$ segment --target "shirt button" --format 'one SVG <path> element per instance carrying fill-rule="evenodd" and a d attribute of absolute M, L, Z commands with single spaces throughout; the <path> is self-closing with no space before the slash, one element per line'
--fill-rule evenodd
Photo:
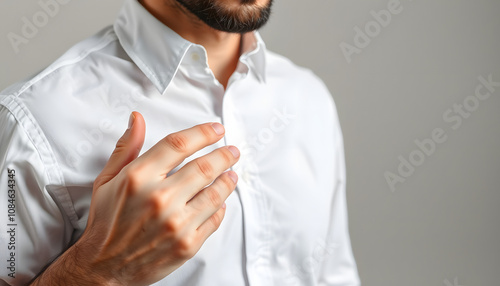
<path fill-rule="evenodd" d="M 191 56 L 192 60 L 195 61 L 199 61 L 200 59 L 200 57 L 198 53 L 192 53 Z"/>

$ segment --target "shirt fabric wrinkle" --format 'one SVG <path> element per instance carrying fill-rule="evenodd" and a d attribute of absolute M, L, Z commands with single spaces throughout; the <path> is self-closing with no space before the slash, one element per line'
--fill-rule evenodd
<path fill-rule="evenodd" d="M 6 229 L 8 170 L 15 170 L 17 209 L 15 220 L 16 227 L 15 278 L 8 275 L 7 262 L 11 254 L 2 250 L 0 254 L 0 285 L 21 285 L 27 283 L 47 264 L 81 236 L 86 226 L 91 198 L 93 181 L 103 168 L 128 123 L 128 117 L 132 111 L 139 111 L 145 118 L 147 130 L 142 154 L 167 135 L 201 123 L 222 122 L 227 132 L 222 140 L 195 153 L 168 174 L 175 173 L 188 162 L 226 145 L 236 145 L 241 151 L 240 161 L 231 168 L 240 177 L 236 189 L 228 198 L 225 218 L 217 231 L 209 237 L 197 254 L 178 269 L 154 285 L 280 286 L 284 285 L 333 286 L 360 285 L 349 238 L 345 194 L 345 167 L 342 134 L 333 99 L 323 83 L 311 72 L 268 50 L 258 31 L 242 34 L 241 53 L 237 67 L 224 90 L 209 68 L 205 48 L 184 39 L 159 21 L 135 0 L 125 0 L 123 7 L 113 25 L 78 43 L 47 68 L 23 83 L 15 84 L 0 93 L 0 241 L 0 247 L 5 247 L 9 241 Z"/>

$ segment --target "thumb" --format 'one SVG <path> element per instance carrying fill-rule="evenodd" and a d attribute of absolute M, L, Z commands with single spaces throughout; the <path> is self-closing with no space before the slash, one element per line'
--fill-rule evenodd
<path fill-rule="evenodd" d="M 117 143 L 113 152 L 101 173 L 99 174 L 94 183 L 94 191 L 109 181 L 113 178 L 128 164 L 138 157 L 143 145 L 145 136 L 145 122 L 143 116 L 138 112 L 134 112 L 131 113 L 129 121 L 129 126 Z"/>

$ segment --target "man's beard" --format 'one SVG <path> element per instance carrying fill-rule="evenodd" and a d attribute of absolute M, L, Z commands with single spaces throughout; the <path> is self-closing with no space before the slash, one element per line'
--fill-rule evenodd
<path fill-rule="evenodd" d="M 271 12 L 272 0 L 270 0 L 267 6 L 262 7 L 252 4 L 256 0 L 241 0 L 241 4 L 237 4 L 237 8 L 231 8 L 224 4 L 216 0 L 175 0 L 196 16 L 207 25 L 217 30 L 232 33 L 244 33 L 261 28 L 269 19 Z"/>

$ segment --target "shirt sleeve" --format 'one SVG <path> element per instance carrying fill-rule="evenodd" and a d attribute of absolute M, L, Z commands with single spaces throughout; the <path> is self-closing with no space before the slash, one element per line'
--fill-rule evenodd
<path fill-rule="evenodd" d="M 329 111 L 330 117 L 333 122 L 333 155 L 335 175 L 333 177 L 335 178 L 334 187 L 331 198 L 328 232 L 327 242 L 323 250 L 324 251 L 318 285 L 323 286 L 356 286 L 360 284 L 356 263 L 352 251 L 348 227 L 348 221 L 346 197 L 346 180 L 345 161 L 343 137 L 335 105 L 331 96 L 329 96 L 331 110 Z"/>
<path fill-rule="evenodd" d="M 61 178 L 54 169 L 56 164 L 46 140 L 37 128 L 32 118 L 18 105 L 7 106 L 0 104 L 0 249 L 0 285 L 24 285 L 28 282 L 65 249 L 71 239 L 72 229 L 71 224 L 61 210 L 59 197 L 61 182 Z"/>

